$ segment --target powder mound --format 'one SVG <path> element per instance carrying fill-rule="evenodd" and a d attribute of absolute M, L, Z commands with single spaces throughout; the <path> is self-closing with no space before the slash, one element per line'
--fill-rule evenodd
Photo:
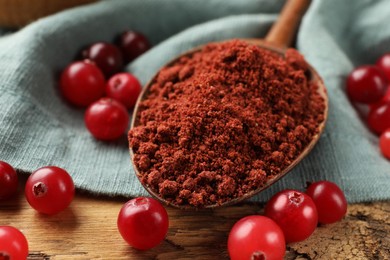
<path fill-rule="evenodd" d="M 311 83 L 307 77 L 309 74 L 307 65 L 302 56 L 294 50 L 287 50 L 285 57 L 238 40 L 207 44 L 199 51 L 180 59 L 166 67 L 162 68 L 155 79 L 145 100 L 141 103 L 137 126 L 130 130 L 128 136 L 130 146 L 134 152 L 134 160 L 141 182 L 166 200 L 178 205 L 191 205 L 197 207 L 223 203 L 261 187 L 267 179 L 277 174 L 292 162 L 319 131 L 318 126 L 324 119 L 325 100 L 317 93 L 317 86 Z"/>

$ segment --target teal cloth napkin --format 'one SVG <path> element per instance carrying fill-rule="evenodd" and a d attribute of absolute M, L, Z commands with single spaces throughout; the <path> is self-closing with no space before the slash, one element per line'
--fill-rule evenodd
<path fill-rule="evenodd" d="M 221 0 L 201 1 L 170 0 L 165 1 L 153 0 L 112 0 L 72 9 L 37 21 L 17 32 L 0 38 L 0 159 L 8 162 L 18 169 L 29 173 L 42 166 L 53 165 L 65 168 L 72 176 L 77 187 L 93 193 L 115 196 L 138 196 L 147 194 L 135 176 L 131 165 L 126 138 L 110 143 L 95 141 L 84 127 L 83 110 L 73 108 L 63 101 L 58 90 L 58 76 L 62 69 L 69 64 L 82 47 L 97 41 L 111 41 L 118 33 L 128 29 L 142 31 L 150 40 L 155 47 L 127 66 L 126 70 L 133 72 L 144 84 L 164 64 L 178 54 L 200 44 L 224 39 L 246 37 L 263 37 L 276 18 L 284 1 L 262 0 Z M 322 76 L 329 91 L 330 111 L 326 130 L 315 149 L 289 174 L 271 188 L 256 196 L 254 200 L 264 201 L 277 191 L 286 188 L 304 189 L 306 181 L 326 179 L 336 182 L 344 189 L 349 202 L 355 202 L 390 199 L 390 163 L 380 155 L 377 137 L 369 132 L 345 95 L 344 84 L 345 78 L 355 65 L 372 62 L 383 53 L 390 50 L 390 28 L 386 22 L 390 8 L 390 1 L 318 0 L 312 2 L 299 30 L 297 41 L 297 47 Z"/>

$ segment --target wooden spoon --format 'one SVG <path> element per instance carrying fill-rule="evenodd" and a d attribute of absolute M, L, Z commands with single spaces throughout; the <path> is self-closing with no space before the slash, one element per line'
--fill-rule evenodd
<path fill-rule="evenodd" d="M 265 40 L 259 39 L 241 39 L 249 43 L 254 44 L 283 56 L 293 40 L 301 19 L 310 3 L 310 0 L 288 0 L 283 8 L 279 17 L 266 36 Z M 318 93 L 324 98 L 325 107 L 323 114 L 324 120 L 319 126 L 318 133 L 314 135 L 310 143 L 304 149 L 298 157 L 287 167 L 273 177 L 268 179 L 265 184 L 250 192 L 242 196 L 232 199 L 221 204 L 216 204 L 206 205 L 202 208 L 214 208 L 233 204 L 249 198 L 267 188 L 284 176 L 308 154 L 319 140 L 320 136 L 324 129 L 328 113 L 328 101 L 327 92 L 322 80 L 316 71 L 309 65 L 309 70 L 311 74 L 311 81 L 318 85 Z M 131 128 L 138 126 L 139 112 L 140 114 L 139 104 L 148 96 L 150 87 L 156 79 L 157 73 L 144 88 L 139 98 L 135 107 L 132 119 Z M 149 187 L 142 184 L 149 193 L 163 203 L 179 208 L 186 209 L 195 209 L 196 207 L 189 205 L 178 205 L 168 201 L 163 198 Z M 201 49 L 201 47 L 197 47 L 181 55 L 170 62 L 166 66 L 174 63 L 180 58 L 191 54 Z M 130 147 L 130 153 L 135 171 L 136 175 L 140 179 L 140 174 L 134 162 L 134 151 Z"/>

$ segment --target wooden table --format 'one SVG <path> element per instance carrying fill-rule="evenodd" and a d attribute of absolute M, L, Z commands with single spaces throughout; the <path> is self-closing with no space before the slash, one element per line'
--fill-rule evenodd
<path fill-rule="evenodd" d="M 30 252 L 29 259 L 135 259 L 228 259 L 226 248 L 227 236 L 232 225 L 239 219 L 247 215 L 263 213 L 263 205 L 245 203 L 216 210 L 186 211 L 169 208 L 170 226 L 166 239 L 157 247 L 148 251 L 138 251 L 128 246 L 120 236 L 116 224 L 117 216 L 122 205 L 127 201 L 123 198 L 112 198 L 96 197 L 78 193 L 71 205 L 68 209 L 55 216 L 45 216 L 34 211 L 25 200 L 21 187 L 19 195 L 9 201 L 0 202 L 0 225 L 11 225 L 22 230 L 29 241 Z M 288 245 L 285 259 L 390 259 L 390 201 L 349 205 L 348 213 L 344 220 L 334 224 L 323 226 L 319 226 L 311 237 L 305 241 Z"/>

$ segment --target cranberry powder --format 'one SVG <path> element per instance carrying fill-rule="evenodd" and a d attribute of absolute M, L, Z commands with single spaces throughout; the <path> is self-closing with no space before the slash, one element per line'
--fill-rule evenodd
<path fill-rule="evenodd" d="M 220 204 L 255 190 L 290 164 L 301 152 L 319 130 L 318 126 L 324 119 L 325 101 L 318 93 L 318 86 L 310 82 L 308 77 L 310 73 L 307 64 L 299 53 L 292 49 L 287 51 L 284 58 L 278 54 L 238 40 L 232 40 L 221 43 L 213 43 L 206 45 L 196 52 L 186 56 L 161 69 L 152 84 L 150 91 L 140 105 L 136 126 L 128 132 L 129 143 L 134 152 L 134 161 L 140 181 L 167 201 L 177 205 L 191 205 L 197 207 L 203 207 L 213 204 Z"/>

